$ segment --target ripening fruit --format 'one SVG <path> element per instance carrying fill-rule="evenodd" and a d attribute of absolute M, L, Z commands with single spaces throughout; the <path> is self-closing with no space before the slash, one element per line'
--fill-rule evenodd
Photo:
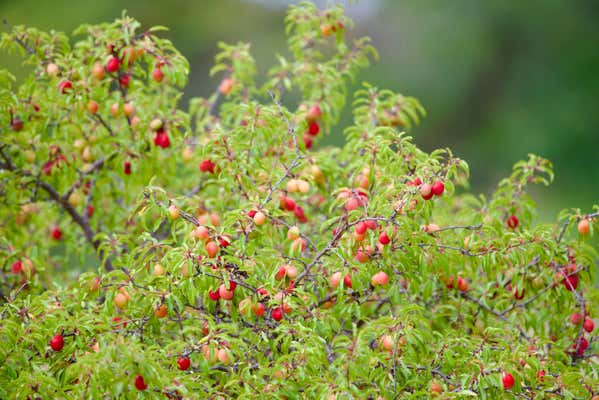
<path fill-rule="evenodd" d="M 23 270 L 23 264 L 21 260 L 18 260 L 14 262 L 11 267 L 11 272 L 14 274 L 18 274 L 22 272 Z"/>
<path fill-rule="evenodd" d="M 339 284 L 341 280 L 342 273 L 340 272 L 336 272 L 332 274 L 330 278 L 330 283 L 331 287 L 335 288 L 338 287 Z"/>
<path fill-rule="evenodd" d="M 192 236 L 199 240 L 205 240 L 209 238 L 209 230 L 204 226 L 201 225 L 197 227 L 192 231 Z"/>
<path fill-rule="evenodd" d="M 385 285 L 389 282 L 389 277 L 385 272 L 381 271 L 379 271 L 372 276 L 371 281 L 372 286 Z"/>
<path fill-rule="evenodd" d="M 579 282 L 579 277 L 577 273 L 567 275 L 564 273 L 560 273 L 563 278 L 562 283 L 567 290 L 570 291 L 576 290 Z"/>
<path fill-rule="evenodd" d="M 166 317 L 168 312 L 166 305 L 162 304 L 155 310 L 154 314 L 156 317 L 160 319 Z"/>
<path fill-rule="evenodd" d="M 92 72 L 91 70 L 92 77 L 99 80 L 103 78 L 105 73 L 104 70 L 104 68 L 101 63 L 97 62 L 97 64 L 96 62 L 92 68 Z"/>
<path fill-rule="evenodd" d="M 351 276 L 350 274 L 346 274 L 344 277 L 344 281 L 343 279 L 344 285 L 345 287 L 352 288 L 352 281 Z"/>
<path fill-rule="evenodd" d="M 379 241 L 382 245 L 386 245 L 390 243 L 390 239 L 386 231 L 383 231 L 379 236 Z"/>
<path fill-rule="evenodd" d="M 275 275 L 275 279 L 277 280 L 281 280 L 286 276 L 287 270 L 286 265 L 282 265 L 280 266 L 279 266 Z"/>
<path fill-rule="evenodd" d="M 125 103 L 123 106 L 123 113 L 128 117 L 132 117 L 135 113 L 135 107 L 130 103 Z"/>
<path fill-rule="evenodd" d="M 458 277 L 457 282 L 457 286 L 458 290 L 462 292 L 466 292 L 468 289 L 468 282 L 464 279 L 460 277 Z"/>
<path fill-rule="evenodd" d="M 119 114 L 120 110 L 120 106 L 118 102 L 116 102 L 112 104 L 110 108 L 110 112 L 113 117 L 117 117 Z"/>
<path fill-rule="evenodd" d="M 430 391 L 433 396 L 435 396 L 443 392 L 443 388 L 441 384 L 437 381 L 432 381 L 430 387 Z"/>
<path fill-rule="evenodd" d="M 52 350 L 57 351 L 55 352 L 60 351 L 63 349 L 64 345 L 64 339 L 62 335 L 58 334 L 51 339 L 49 343 Z"/>
<path fill-rule="evenodd" d="M 165 270 L 163 266 L 160 264 L 155 264 L 153 270 L 153 275 L 156 276 L 161 276 L 165 274 Z"/>
<path fill-rule="evenodd" d="M 226 96 L 231 93 L 231 92 L 233 88 L 233 80 L 230 78 L 226 78 L 221 81 L 221 82 L 219 86 L 219 91 L 221 94 Z"/>
<path fill-rule="evenodd" d="M 117 293 L 114 299 L 114 304 L 120 309 L 124 308 L 126 305 L 128 301 L 128 299 L 126 295 L 122 293 Z"/>
<path fill-rule="evenodd" d="M 105 67 L 106 71 L 110 73 L 114 73 L 114 72 L 118 71 L 120 62 L 119 62 L 118 58 L 114 57 L 115 56 L 110 56 L 106 62 Z"/>
<path fill-rule="evenodd" d="M 326 37 L 330 36 L 333 30 L 333 27 L 329 24 L 323 24 L 320 26 L 321 34 L 324 36 L 322 37 Z"/>
<path fill-rule="evenodd" d="M 66 94 L 68 92 L 72 89 L 72 84 L 71 82 L 67 80 L 64 80 L 60 82 L 58 86 L 59 89 L 62 94 Z"/>
<path fill-rule="evenodd" d="M 298 276 L 298 271 L 296 267 L 291 265 L 287 265 L 286 268 L 286 274 L 288 278 L 293 280 L 294 279 Z"/>
<path fill-rule="evenodd" d="M 312 177 L 317 184 L 323 184 L 324 182 L 324 175 L 321 169 L 316 165 L 312 165 L 310 168 L 310 173 Z"/>
<path fill-rule="evenodd" d="M 210 159 L 206 159 L 206 160 L 201 161 L 199 165 L 199 168 L 201 172 L 209 172 L 213 174 L 214 174 L 215 165 Z"/>
<path fill-rule="evenodd" d="M 176 219 L 179 217 L 180 213 L 178 208 L 174 205 L 170 205 L 168 209 L 169 214 L 172 219 Z"/>
<path fill-rule="evenodd" d="M 292 242 L 291 247 L 292 251 L 296 252 L 297 251 L 301 251 L 305 250 L 306 246 L 306 241 L 302 238 L 297 238 Z"/>
<path fill-rule="evenodd" d="M 148 385 L 146 384 L 142 375 L 137 375 L 134 382 L 136 389 L 140 391 L 143 391 L 147 389 Z"/>
<path fill-rule="evenodd" d="M 503 374 L 502 379 L 502 384 L 504 389 L 507 390 L 512 388 L 515 382 L 514 378 L 512 374 L 506 372 L 506 373 Z"/>
<path fill-rule="evenodd" d="M 226 350 L 222 348 L 218 350 L 217 355 L 218 360 L 224 364 L 228 364 L 230 363 L 230 359 Z"/>
<path fill-rule="evenodd" d="M 286 185 L 286 191 L 290 193 L 299 191 L 299 184 L 298 180 L 294 179 L 289 179 Z"/>
<path fill-rule="evenodd" d="M 164 74 L 161 68 L 157 67 L 153 70 L 152 75 L 153 80 L 159 83 L 164 79 Z"/>
<path fill-rule="evenodd" d="M 99 106 L 97 102 L 93 100 L 90 100 L 87 105 L 87 108 L 90 113 L 95 114 L 97 113 Z"/>
<path fill-rule="evenodd" d="M 59 227 L 55 226 L 54 226 L 51 231 L 51 235 L 54 240 L 61 240 L 63 234 Z"/>
<path fill-rule="evenodd" d="M 573 313 L 570 318 L 570 322 L 575 325 L 577 325 L 581 323 L 583 319 L 583 316 L 579 313 Z"/>
<path fill-rule="evenodd" d="M 368 253 L 366 251 L 362 250 L 358 250 L 356 253 L 355 259 L 361 263 L 365 263 L 369 261 L 370 257 Z"/>
<path fill-rule="evenodd" d="M 57 75 L 59 71 L 59 67 L 55 64 L 53 63 L 49 63 L 46 68 L 46 73 L 51 76 L 55 76 Z"/>
<path fill-rule="evenodd" d="M 297 239 L 300 235 L 300 231 L 298 227 L 297 226 L 293 226 L 288 229 L 287 236 L 288 239 L 293 240 Z"/>
<path fill-rule="evenodd" d="M 583 324 L 583 328 L 586 332 L 591 333 L 594 329 L 594 324 L 593 320 L 587 317 L 584 322 Z"/>
<path fill-rule="evenodd" d="M 22 130 L 24 125 L 23 121 L 17 116 L 16 116 L 12 118 L 11 123 L 11 128 L 14 132 L 18 132 Z"/>
<path fill-rule="evenodd" d="M 150 123 L 150 129 L 153 131 L 157 131 L 163 128 L 163 122 L 161 119 L 155 118 Z"/>
<path fill-rule="evenodd" d="M 509 216 L 506 222 L 507 226 L 511 229 L 516 229 L 518 226 L 519 222 L 518 218 L 514 215 L 510 215 L 512 216 Z"/>
<path fill-rule="evenodd" d="M 253 219 L 254 223 L 258 226 L 264 225 L 263 224 L 266 222 L 266 218 L 265 214 L 261 211 L 257 211 L 254 216 Z"/>
<path fill-rule="evenodd" d="M 304 143 L 305 148 L 309 150 L 310 149 L 313 147 L 313 142 L 311 136 L 307 134 L 306 133 L 303 137 Z"/>
<path fill-rule="evenodd" d="M 271 316 L 275 321 L 279 321 L 283 318 L 283 314 L 284 312 L 282 308 L 283 307 L 278 306 L 274 308 L 273 308 L 271 312 Z"/>
<path fill-rule="evenodd" d="M 220 298 L 224 299 L 225 300 L 232 300 L 234 296 L 234 291 L 229 288 L 226 287 L 225 284 L 221 284 L 219 287 L 218 291 Z"/>
<path fill-rule="evenodd" d="M 386 335 L 382 336 L 379 342 L 379 345 L 381 349 L 389 351 L 393 351 L 394 346 L 392 337 L 389 335 Z"/>
<path fill-rule="evenodd" d="M 190 357 L 186 357 L 182 356 L 177 359 L 178 369 L 182 371 L 183 371 L 187 370 L 190 366 L 191 362 L 189 358 Z"/>
<path fill-rule="evenodd" d="M 210 258 L 214 258 L 217 255 L 218 251 L 218 247 L 217 243 L 213 241 L 210 241 L 206 243 L 205 248 L 207 253 Z"/>
<path fill-rule="evenodd" d="M 310 122 L 310 121 L 314 121 L 321 118 L 322 116 L 322 112 L 320 107 L 318 104 L 314 104 L 308 111 L 306 115 L 306 119 Z"/>
<path fill-rule="evenodd" d="M 304 180 L 298 180 L 298 191 L 304 194 L 309 192 L 310 188 L 310 186 L 308 182 Z"/>
<path fill-rule="evenodd" d="M 265 312 L 265 308 L 264 304 L 259 302 L 259 303 L 252 304 L 251 309 L 255 316 L 259 317 L 263 316 Z"/>
<path fill-rule="evenodd" d="M 239 302 L 238 309 L 240 314 L 246 316 L 251 312 L 252 308 L 252 301 L 251 297 L 246 297 Z"/>
<path fill-rule="evenodd" d="M 29 163 L 33 163 L 36 159 L 36 155 L 34 151 L 30 150 L 26 150 L 23 154 L 24 154 L 24 157 L 28 164 Z"/>
<path fill-rule="evenodd" d="M 420 193 L 422 197 L 424 200 L 428 200 L 432 198 L 434 194 L 433 195 L 432 187 L 430 184 L 426 183 L 420 186 Z"/>
<path fill-rule="evenodd" d="M 124 163 L 124 174 L 129 175 L 131 174 L 131 163 L 127 161 L 125 162 Z"/>
<path fill-rule="evenodd" d="M 578 224 L 578 232 L 582 235 L 588 235 L 590 231 L 590 224 L 588 219 L 582 219 Z"/>
<path fill-rule="evenodd" d="M 78 191 L 74 191 L 69 195 L 68 200 L 69 204 L 73 206 L 73 207 L 77 207 L 82 204 L 83 199 L 81 194 Z"/>
<path fill-rule="evenodd" d="M 443 194 L 445 187 L 443 182 L 439 180 L 438 180 L 434 182 L 432 186 L 432 193 L 436 196 L 440 196 Z"/>
<path fill-rule="evenodd" d="M 320 127 L 317 121 L 310 121 L 308 125 L 308 134 L 312 136 L 316 136 L 318 135 L 320 131 Z"/>
<path fill-rule="evenodd" d="M 119 84 L 123 87 L 128 87 L 130 83 L 131 75 L 127 73 L 124 74 L 123 73 L 119 79 Z"/>
<path fill-rule="evenodd" d="M 363 235 L 367 231 L 368 227 L 366 223 L 363 221 L 359 221 L 355 226 L 355 233 L 359 235 Z"/>

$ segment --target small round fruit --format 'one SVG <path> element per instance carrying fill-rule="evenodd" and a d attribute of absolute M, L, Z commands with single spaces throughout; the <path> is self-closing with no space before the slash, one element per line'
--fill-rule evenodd
<path fill-rule="evenodd" d="M 286 186 L 286 190 L 290 193 L 299 191 L 299 184 L 298 180 L 294 179 L 290 179 L 287 183 Z"/>
<path fill-rule="evenodd" d="M 164 74 L 161 68 L 155 68 L 152 73 L 152 77 L 154 80 L 155 81 L 159 83 L 164 79 Z"/>
<path fill-rule="evenodd" d="M 321 118 L 322 116 L 322 111 L 319 105 L 315 103 L 308 111 L 306 115 L 306 119 L 309 121 L 314 121 Z"/>
<path fill-rule="evenodd" d="M 271 317 L 276 321 L 280 321 L 282 320 L 284 311 L 283 311 L 282 307 L 278 306 L 274 308 L 273 308 L 271 312 Z"/>
<path fill-rule="evenodd" d="M 168 209 L 169 214 L 172 219 L 176 219 L 179 217 L 180 213 L 178 208 L 174 205 L 170 205 Z"/>
<path fill-rule="evenodd" d="M 233 88 L 233 80 L 230 78 L 226 78 L 221 81 L 221 82 L 219 86 L 219 91 L 221 94 L 226 96 L 230 94 Z"/>
<path fill-rule="evenodd" d="M 158 307 L 157 307 L 154 313 L 155 316 L 160 319 L 166 317 L 168 312 L 166 305 L 162 304 Z"/>
<path fill-rule="evenodd" d="M 507 390 L 511 389 L 514 385 L 515 381 L 513 375 L 507 372 L 503 374 L 502 379 L 502 384 L 504 389 Z"/>
<path fill-rule="evenodd" d="M 430 387 L 430 391 L 433 396 L 435 396 L 442 393 L 443 392 L 443 388 L 441 384 L 439 382 L 435 381 L 432 381 Z"/>
<path fill-rule="evenodd" d="M 120 309 L 124 308 L 126 305 L 128 301 L 128 299 L 126 295 L 122 293 L 117 293 L 114 299 L 114 304 Z"/>
<path fill-rule="evenodd" d="M 310 186 L 308 182 L 304 180 L 298 180 L 298 191 L 304 194 L 308 193 L 310 189 Z"/>
<path fill-rule="evenodd" d="M 165 270 L 163 266 L 160 264 L 156 264 L 154 265 L 153 274 L 155 276 L 161 276 L 165 274 Z"/>
<path fill-rule="evenodd" d="M 286 274 L 288 278 L 293 280 L 294 279 L 298 276 L 299 273 L 296 267 L 291 265 L 288 265 L 286 268 Z"/>
<path fill-rule="evenodd" d="M 112 104 L 110 108 L 110 113 L 115 117 L 117 117 L 119 114 L 120 110 L 120 106 L 118 102 L 116 102 Z"/>
<path fill-rule="evenodd" d="M 393 339 L 390 335 L 383 335 L 380 340 L 379 345 L 383 350 L 392 351 L 393 351 L 394 346 Z"/>
<path fill-rule="evenodd" d="M 123 113 L 128 117 L 132 117 L 135 113 L 135 107 L 133 104 L 129 103 L 125 103 L 123 106 Z"/>
<path fill-rule="evenodd" d="M 570 322 L 575 325 L 576 325 L 580 324 L 583 320 L 583 316 L 579 313 L 573 313 L 570 318 Z"/>
<path fill-rule="evenodd" d="M 228 354 L 226 350 L 224 348 L 220 348 L 217 353 L 217 357 L 220 362 L 224 364 L 228 364 L 230 363 L 230 359 Z"/>
<path fill-rule="evenodd" d="M 506 222 L 507 226 L 511 229 L 515 229 L 517 228 L 519 224 L 519 220 L 518 219 L 515 215 L 510 215 L 512 216 L 509 216 Z"/>
<path fill-rule="evenodd" d="M 323 37 L 327 37 L 330 36 L 333 30 L 332 26 L 329 24 L 324 24 L 320 26 L 321 33 Z"/>
<path fill-rule="evenodd" d="M 72 87 L 72 83 L 70 81 L 66 80 L 62 81 L 61 81 L 58 86 L 59 90 L 62 94 L 65 94 L 71 91 Z"/>
<path fill-rule="evenodd" d="M 92 77 L 98 80 L 102 79 L 104 76 L 105 75 L 104 68 L 101 63 L 97 62 L 97 64 L 96 62 L 92 68 L 92 72 L 91 70 Z"/>
<path fill-rule="evenodd" d="M 587 317 L 584 322 L 583 324 L 583 328 L 586 332 L 591 333 L 594 329 L 594 324 L 593 320 Z"/>
<path fill-rule="evenodd" d="M 338 287 L 339 284 L 341 280 L 342 274 L 341 272 L 336 272 L 332 274 L 329 280 L 330 280 L 330 283 L 331 287 L 335 288 Z"/>
<path fill-rule="evenodd" d="M 62 335 L 58 334 L 51 339 L 49 344 L 52 349 L 52 350 L 57 352 L 62 350 L 64 346 L 64 339 Z"/>
<path fill-rule="evenodd" d="M 423 199 L 426 200 L 430 200 L 433 196 L 432 186 L 430 184 L 426 183 L 420 186 L 420 193 Z"/>
<path fill-rule="evenodd" d="M 257 211 L 254 216 L 253 219 L 254 223 L 258 226 L 259 226 L 263 225 L 266 221 L 266 215 L 261 211 Z"/>
<path fill-rule="evenodd" d="M 182 371 L 184 371 L 188 369 L 190 367 L 191 363 L 190 359 L 191 358 L 182 356 L 177 359 L 178 369 Z"/>
<path fill-rule="evenodd" d="M 252 304 L 252 312 L 253 312 L 255 316 L 259 317 L 263 316 L 265 312 L 265 308 L 264 304 L 259 302 L 259 303 Z"/>
<path fill-rule="evenodd" d="M 161 119 L 155 118 L 150 123 L 150 127 L 152 131 L 157 131 L 163 128 L 163 122 Z"/>
<path fill-rule="evenodd" d="M 578 224 L 578 232 L 582 235 L 588 235 L 590 231 L 590 224 L 588 219 L 582 219 Z"/>
<path fill-rule="evenodd" d="M 209 230 L 204 226 L 201 225 L 197 227 L 192 231 L 192 236 L 199 240 L 206 240 L 210 237 L 209 234 Z"/>
<path fill-rule="evenodd" d="M 318 123 L 319 122 L 313 121 L 308 123 L 308 134 L 312 136 L 316 136 L 318 135 L 320 131 L 320 127 Z"/>
<path fill-rule="evenodd" d="M 53 63 L 49 63 L 46 68 L 46 73 L 51 76 L 55 76 L 57 75 L 59 71 L 59 67 L 55 64 Z"/>
<path fill-rule="evenodd" d="M 220 298 L 224 299 L 225 300 L 232 300 L 234 296 L 234 291 L 228 288 L 223 284 L 222 283 L 219 287 L 218 291 Z"/>
<path fill-rule="evenodd" d="M 141 375 L 137 375 L 135 379 L 134 384 L 137 390 L 142 391 L 146 390 L 148 386 L 145 382 L 143 376 Z"/>
<path fill-rule="evenodd" d="M 201 172 L 208 172 L 214 174 L 215 170 L 215 165 L 210 159 L 206 159 L 202 161 L 201 161 L 199 165 L 199 168 Z"/>
<path fill-rule="evenodd" d="M 107 72 L 112 73 L 118 71 L 120 62 L 119 62 L 118 58 L 114 57 L 115 56 L 110 56 L 106 62 L 105 68 Z"/>
<path fill-rule="evenodd" d="M 443 194 L 445 187 L 445 186 L 443 182 L 439 180 L 438 180 L 434 182 L 432 186 L 432 193 L 436 196 L 440 196 Z"/>
<path fill-rule="evenodd" d="M 214 258 L 217 254 L 219 249 L 217 243 L 213 241 L 210 241 L 206 243 L 205 248 L 207 253 L 210 258 Z"/>
<path fill-rule="evenodd" d="M 352 288 L 352 281 L 351 276 L 350 274 L 346 274 L 344 277 L 344 281 L 343 279 L 344 285 L 345 287 Z"/>
<path fill-rule="evenodd" d="M 390 239 L 386 231 L 383 231 L 379 236 L 379 241 L 382 245 L 386 245 L 390 243 Z"/>
<path fill-rule="evenodd" d="M 372 276 L 371 281 L 372 286 L 386 285 L 389 281 L 389 277 L 385 272 L 381 271 L 379 271 Z"/>
<path fill-rule="evenodd" d="M 462 292 L 466 292 L 468 289 L 468 282 L 464 279 L 460 277 L 458 277 L 457 282 L 457 286 L 458 290 Z"/>
<path fill-rule="evenodd" d="M 293 240 L 297 239 L 300 235 L 300 231 L 298 227 L 297 226 L 293 226 L 288 229 L 287 236 L 288 239 Z"/>
<path fill-rule="evenodd" d="M 87 105 L 87 108 L 90 113 L 95 114 L 97 113 L 99 106 L 97 102 L 93 100 L 90 100 Z"/>

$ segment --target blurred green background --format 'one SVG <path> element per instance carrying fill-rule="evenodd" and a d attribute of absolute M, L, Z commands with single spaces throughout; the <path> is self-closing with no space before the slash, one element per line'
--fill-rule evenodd
<path fill-rule="evenodd" d="M 554 218 L 558 209 L 577 206 L 588 212 L 592 203 L 599 203 L 599 1 L 546 0 L 542 2 L 461 0 L 445 1 L 363 0 L 343 2 L 356 23 L 352 36 L 371 36 L 381 60 L 360 75 L 360 80 L 420 98 L 429 113 L 422 126 L 413 131 L 416 142 L 426 150 L 447 146 L 471 165 L 473 189 L 488 195 L 499 179 L 509 174 L 513 163 L 533 151 L 555 162 L 556 181 L 550 188 L 536 188 L 533 193 L 543 219 Z M 217 81 L 207 78 L 218 41 L 251 41 L 260 72 L 265 72 L 274 61 L 276 53 L 286 54 L 283 17 L 288 4 L 296 2 L 280 0 L 135 0 L 124 2 L 113 0 L 13 0 L 0 2 L 0 16 L 14 25 L 24 24 L 48 30 L 53 29 L 70 33 L 80 24 L 110 21 L 120 16 L 123 9 L 147 26 L 159 24 L 170 27 L 168 36 L 191 62 L 191 79 L 186 91 L 187 98 L 211 92 Z M 1 54 L 0 64 L 22 77 L 25 73 L 19 65 L 18 57 Z M 327 143 L 342 144 L 343 137 L 340 129 L 327 138 Z M 347 111 L 340 126 L 350 124 L 350 115 Z M 331 2 L 316 1 L 321 6 Z"/>

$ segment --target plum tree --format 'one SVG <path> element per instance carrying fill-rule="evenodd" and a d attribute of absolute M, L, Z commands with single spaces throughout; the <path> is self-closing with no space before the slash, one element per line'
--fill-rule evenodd
<path fill-rule="evenodd" d="M 447 149 L 424 152 L 410 135 L 426 112 L 415 98 L 365 84 L 353 93 L 351 126 L 339 127 L 351 83 L 377 55 L 369 40 L 348 35 L 353 25 L 340 6 L 322 10 L 306 2 L 290 7 L 286 20 L 289 55 L 276 57 L 276 65 L 260 76 L 247 43 L 221 44 L 212 75 L 220 78 L 207 98 L 192 98 L 186 110 L 180 104 L 189 69 L 188 62 L 160 32 L 162 27 L 145 28 L 126 14 L 112 23 L 81 26 L 74 37 L 22 26 L 9 27 L 0 40 L 1 48 L 21 54 L 32 73 L 18 84 L 7 70 L 0 71 L 0 316 L 0 398 L 257 398 L 467 398 L 589 398 L 597 395 L 597 335 L 594 325 L 598 303 L 596 223 L 599 207 L 563 210 L 554 223 L 539 223 L 528 187 L 533 184 L 549 184 L 553 178 L 551 162 L 534 154 L 519 162 L 488 198 L 468 192 L 468 165 Z M 322 146 L 322 136 L 343 131 L 347 142 L 339 149 Z"/>

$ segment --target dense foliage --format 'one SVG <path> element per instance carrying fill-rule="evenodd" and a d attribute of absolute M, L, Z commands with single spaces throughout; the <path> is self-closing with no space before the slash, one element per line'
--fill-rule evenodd
<path fill-rule="evenodd" d="M 535 202 L 525 193 L 529 184 L 550 184 L 553 175 L 550 162 L 536 155 L 518 163 L 489 199 L 467 192 L 468 165 L 446 149 L 425 153 L 406 134 L 425 113 L 416 99 L 366 85 L 353 96 L 354 125 L 345 129 L 346 143 L 342 148 L 319 148 L 320 137 L 340 129 L 336 123 L 347 99 L 347 84 L 377 55 L 367 39 L 346 39 L 352 24 L 340 8 L 321 11 L 308 2 L 290 8 L 286 21 L 290 56 L 281 56 L 261 84 L 248 44 L 222 45 L 212 73 L 222 78 L 211 97 L 193 99 L 187 112 L 178 105 L 188 72 L 188 63 L 169 41 L 156 35 L 160 27 L 142 31 L 138 22 L 126 16 L 111 24 L 81 27 L 73 44 L 65 34 L 15 26 L 2 36 L 1 47 L 21 53 L 36 71 L 18 86 L 8 71 L 0 71 L 0 259 L 1 265 L 0 398 L 298 398 L 505 398 L 586 398 L 597 394 L 599 341 L 592 320 L 599 302 L 593 229 L 599 210 L 564 210 L 555 224 L 535 224 Z"/>

